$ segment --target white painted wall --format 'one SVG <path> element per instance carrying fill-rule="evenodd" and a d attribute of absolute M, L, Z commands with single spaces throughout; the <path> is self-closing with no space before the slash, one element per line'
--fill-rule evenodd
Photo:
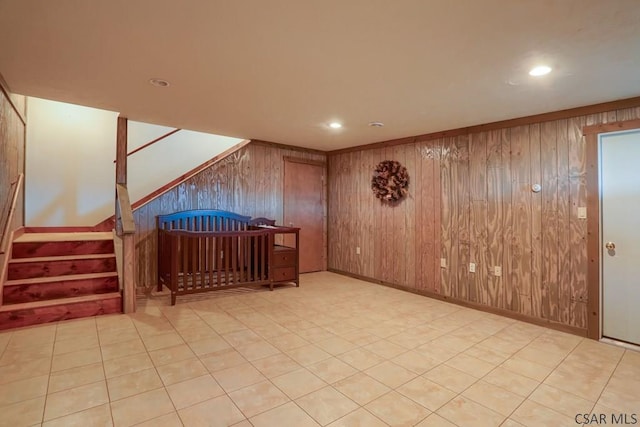
<path fill-rule="evenodd" d="M 127 167 L 128 171 L 127 184 L 132 203 L 143 198 L 152 192 L 242 141 L 241 139 L 222 136 L 186 130 L 182 130 L 128 157 Z M 175 129 L 140 122 L 128 121 L 128 152 Z"/>
<path fill-rule="evenodd" d="M 25 196 L 25 226 L 93 226 L 112 215 L 114 208 L 115 154 L 116 126 L 118 113 L 30 97 L 27 110 Z"/>
<path fill-rule="evenodd" d="M 35 98 L 28 98 L 25 194 L 25 225 L 29 227 L 60 226 L 94 226 L 114 214 L 114 198 L 116 131 L 118 113 Z M 128 157 L 128 185 L 131 201 L 135 202 L 243 140 L 186 130 L 182 130 L 169 137 Z M 128 126 L 128 152 L 174 130 L 168 127 L 129 121 Z"/>

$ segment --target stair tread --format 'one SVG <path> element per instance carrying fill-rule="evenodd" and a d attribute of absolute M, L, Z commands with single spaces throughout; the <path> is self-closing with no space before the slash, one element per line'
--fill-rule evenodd
<path fill-rule="evenodd" d="M 13 240 L 13 243 L 47 242 L 83 241 L 112 240 L 113 238 L 113 232 L 66 232 L 62 233 L 58 232 L 52 233 L 25 233 Z"/>
<path fill-rule="evenodd" d="M 103 259 L 107 259 L 116 257 L 114 253 L 108 253 L 104 254 L 93 254 L 75 255 L 53 256 L 38 257 L 26 258 L 12 258 L 9 262 L 9 264 L 15 264 L 35 262 L 46 262 L 65 261 L 82 260 Z"/>
<path fill-rule="evenodd" d="M 16 286 L 30 284 L 36 284 L 45 282 L 68 281 L 92 279 L 96 278 L 117 277 L 117 272 L 112 272 L 95 273 L 81 274 L 75 274 L 58 276 L 42 277 L 25 279 L 9 280 L 4 283 L 4 287 L 11 286 Z"/>
<path fill-rule="evenodd" d="M 53 306 L 60 305 L 94 301 L 116 298 L 121 298 L 120 292 L 110 292 L 112 293 L 95 294 L 75 297 L 52 299 L 51 300 L 35 301 L 26 303 L 8 304 L 0 306 L 0 312 L 5 312 L 17 310 L 30 309 Z"/>

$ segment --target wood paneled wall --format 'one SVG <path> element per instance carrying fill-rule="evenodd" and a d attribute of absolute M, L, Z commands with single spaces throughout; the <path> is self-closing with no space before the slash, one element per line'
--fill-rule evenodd
<path fill-rule="evenodd" d="M 134 216 L 137 229 L 135 238 L 136 254 L 136 274 L 138 287 L 151 288 L 157 284 L 157 252 L 156 215 L 191 209 L 220 209 L 254 217 L 266 217 L 274 219 L 279 226 L 283 224 L 284 156 L 325 162 L 327 155 L 273 144 L 252 142 L 243 148 L 134 211 Z M 326 231 L 324 241 L 326 246 Z"/>
<path fill-rule="evenodd" d="M 380 146 L 355 151 L 330 154 L 328 162 L 329 176 L 329 242 L 328 265 L 330 269 L 466 302 L 506 311 L 583 330 L 587 328 L 587 220 L 578 218 L 578 207 L 587 207 L 585 139 L 582 135 L 582 126 L 640 118 L 640 107 L 490 130 L 473 132 L 451 137 L 417 139 L 405 144 Z M 408 197 L 397 206 L 385 205 L 375 198 L 370 188 L 370 181 L 374 167 L 382 160 L 397 160 L 407 167 L 410 177 Z M 532 184 L 541 184 L 542 192 L 532 192 Z M 470 262 L 476 263 L 476 273 L 469 273 Z M 503 268 L 500 277 L 495 274 L 495 265 Z M 440 258 L 446 260 L 446 269 L 440 266 Z"/>
<path fill-rule="evenodd" d="M 5 217 L 8 206 L 11 202 L 11 184 L 16 181 L 19 174 L 24 172 L 25 136 L 25 100 L 23 96 L 16 95 L 9 93 L 0 75 L 0 227 L 4 226 Z M 24 191 L 21 191 L 19 196 L 12 226 L 13 230 L 24 225 Z"/>

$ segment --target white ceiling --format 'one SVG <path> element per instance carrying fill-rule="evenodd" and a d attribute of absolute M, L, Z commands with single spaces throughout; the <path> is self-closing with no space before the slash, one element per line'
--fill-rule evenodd
<path fill-rule="evenodd" d="M 334 149 L 524 116 L 640 95 L 640 0 L 170 0 L 0 0 L 0 71 L 13 92 L 122 112 L 133 120 L 245 138 L 251 138 L 325 150 Z M 543 78 L 530 78 L 527 70 L 540 63 L 548 63 L 555 71 Z M 171 82 L 168 88 L 155 88 L 147 82 L 156 76 Z M 335 119 L 345 124 L 341 130 L 330 130 L 326 124 Z M 368 127 L 370 121 L 385 122 L 384 128 Z"/>

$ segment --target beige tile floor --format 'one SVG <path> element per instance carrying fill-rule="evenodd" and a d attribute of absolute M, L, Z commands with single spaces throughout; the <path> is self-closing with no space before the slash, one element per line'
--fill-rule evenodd
<path fill-rule="evenodd" d="M 575 414 L 603 413 L 610 414 L 640 414 L 640 353 L 322 271 L 302 276 L 301 288 L 280 288 L 273 292 L 258 290 L 211 293 L 194 298 L 182 298 L 175 307 L 168 306 L 168 297 L 140 300 L 137 314 L 97 317 L 0 333 L 0 426 L 277 426 L 461 426 L 576 426 Z"/>

